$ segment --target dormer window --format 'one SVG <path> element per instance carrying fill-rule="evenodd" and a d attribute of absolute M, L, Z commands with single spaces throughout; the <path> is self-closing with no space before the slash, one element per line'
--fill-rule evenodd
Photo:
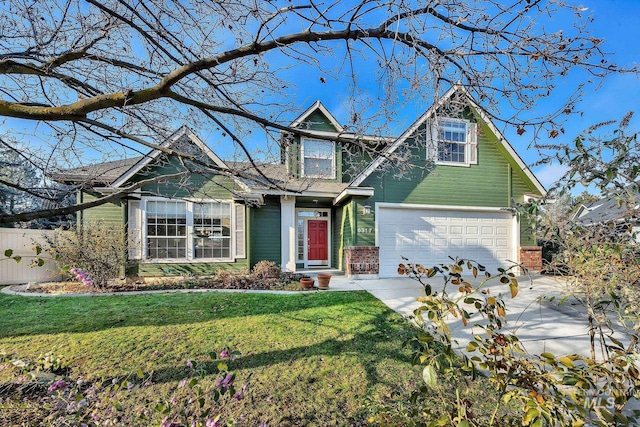
<path fill-rule="evenodd" d="M 335 167 L 335 143 L 331 141 L 327 141 L 315 139 L 309 139 L 303 138 L 301 141 L 302 177 L 314 178 L 334 179 L 336 174 Z"/>
<path fill-rule="evenodd" d="M 468 166 L 472 164 L 477 164 L 477 125 L 469 121 L 465 120 L 449 118 L 442 118 L 437 121 L 437 127 L 432 131 L 437 137 L 436 141 L 437 153 L 436 159 L 437 164 L 457 166 Z"/>

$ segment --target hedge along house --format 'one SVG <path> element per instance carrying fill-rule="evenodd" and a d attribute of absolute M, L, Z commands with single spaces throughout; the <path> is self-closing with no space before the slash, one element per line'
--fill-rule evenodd
<path fill-rule="evenodd" d="M 90 182 L 96 192 L 80 192 L 81 202 L 137 182 L 141 187 L 125 200 L 85 210 L 79 214 L 79 222 L 87 224 L 94 218 L 126 225 L 132 274 L 149 275 L 194 273 L 209 274 L 220 268 L 232 270 L 249 268 L 262 259 L 274 261 L 288 272 L 320 268 L 337 268 L 354 277 L 394 277 L 403 258 L 429 265 L 448 261 L 450 256 L 476 260 L 491 270 L 518 262 L 531 269 L 541 269 L 541 255 L 530 230 L 516 218 L 512 203 L 543 196 L 546 191 L 463 86 L 454 86 L 397 139 L 379 139 L 348 134 L 320 102 L 316 102 L 289 126 L 304 129 L 306 137 L 283 135 L 281 164 L 263 164 L 256 170 L 248 164 L 224 162 L 184 126 L 160 146 L 165 150 L 155 150 L 141 158 L 99 164 L 90 168 L 70 170 L 56 176 L 60 182 Z M 336 137 L 342 140 L 355 139 L 383 147 L 380 155 L 370 161 L 360 159 L 365 165 L 355 173 L 348 167 L 353 163 Z M 396 157 L 405 159 L 402 175 L 389 166 Z M 171 156 L 171 149 L 193 155 L 194 162 Z M 464 105 L 455 112 L 446 107 L 454 97 Z M 166 176 L 161 182 L 145 182 L 156 176 Z"/>

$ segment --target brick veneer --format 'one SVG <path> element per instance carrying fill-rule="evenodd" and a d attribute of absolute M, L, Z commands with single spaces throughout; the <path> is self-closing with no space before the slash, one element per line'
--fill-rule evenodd
<path fill-rule="evenodd" d="M 520 248 L 520 263 L 526 268 L 531 271 L 540 271 L 542 268 L 542 248 L 538 246 L 525 246 Z"/>
<path fill-rule="evenodd" d="M 373 246 L 351 246 L 344 248 L 344 265 L 345 273 L 348 277 L 355 278 L 361 277 L 362 278 L 376 276 L 379 274 L 379 247 Z"/>

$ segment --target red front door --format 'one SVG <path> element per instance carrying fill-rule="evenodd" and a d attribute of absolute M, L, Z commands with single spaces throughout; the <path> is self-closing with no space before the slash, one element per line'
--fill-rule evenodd
<path fill-rule="evenodd" d="M 307 220 L 307 230 L 308 244 L 307 259 L 309 264 L 328 264 L 328 232 L 327 221 L 319 220 Z"/>

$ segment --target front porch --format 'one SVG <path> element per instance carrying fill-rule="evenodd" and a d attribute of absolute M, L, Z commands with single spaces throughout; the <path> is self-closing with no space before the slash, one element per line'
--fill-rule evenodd
<path fill-rule="evenodd" d="M 335 238 L 334 233 L 335 227 L 334 222 L 333 197 L 305 197 L 281 196 L 281 267 L 283 271 L 300 272 L 311 272 L 315 273 L 330 270 L 332 274 L 342 271 L 337 269 L 338 265 L 335 255 L 335 246 L 341 242 L 334 242 Z"/>

